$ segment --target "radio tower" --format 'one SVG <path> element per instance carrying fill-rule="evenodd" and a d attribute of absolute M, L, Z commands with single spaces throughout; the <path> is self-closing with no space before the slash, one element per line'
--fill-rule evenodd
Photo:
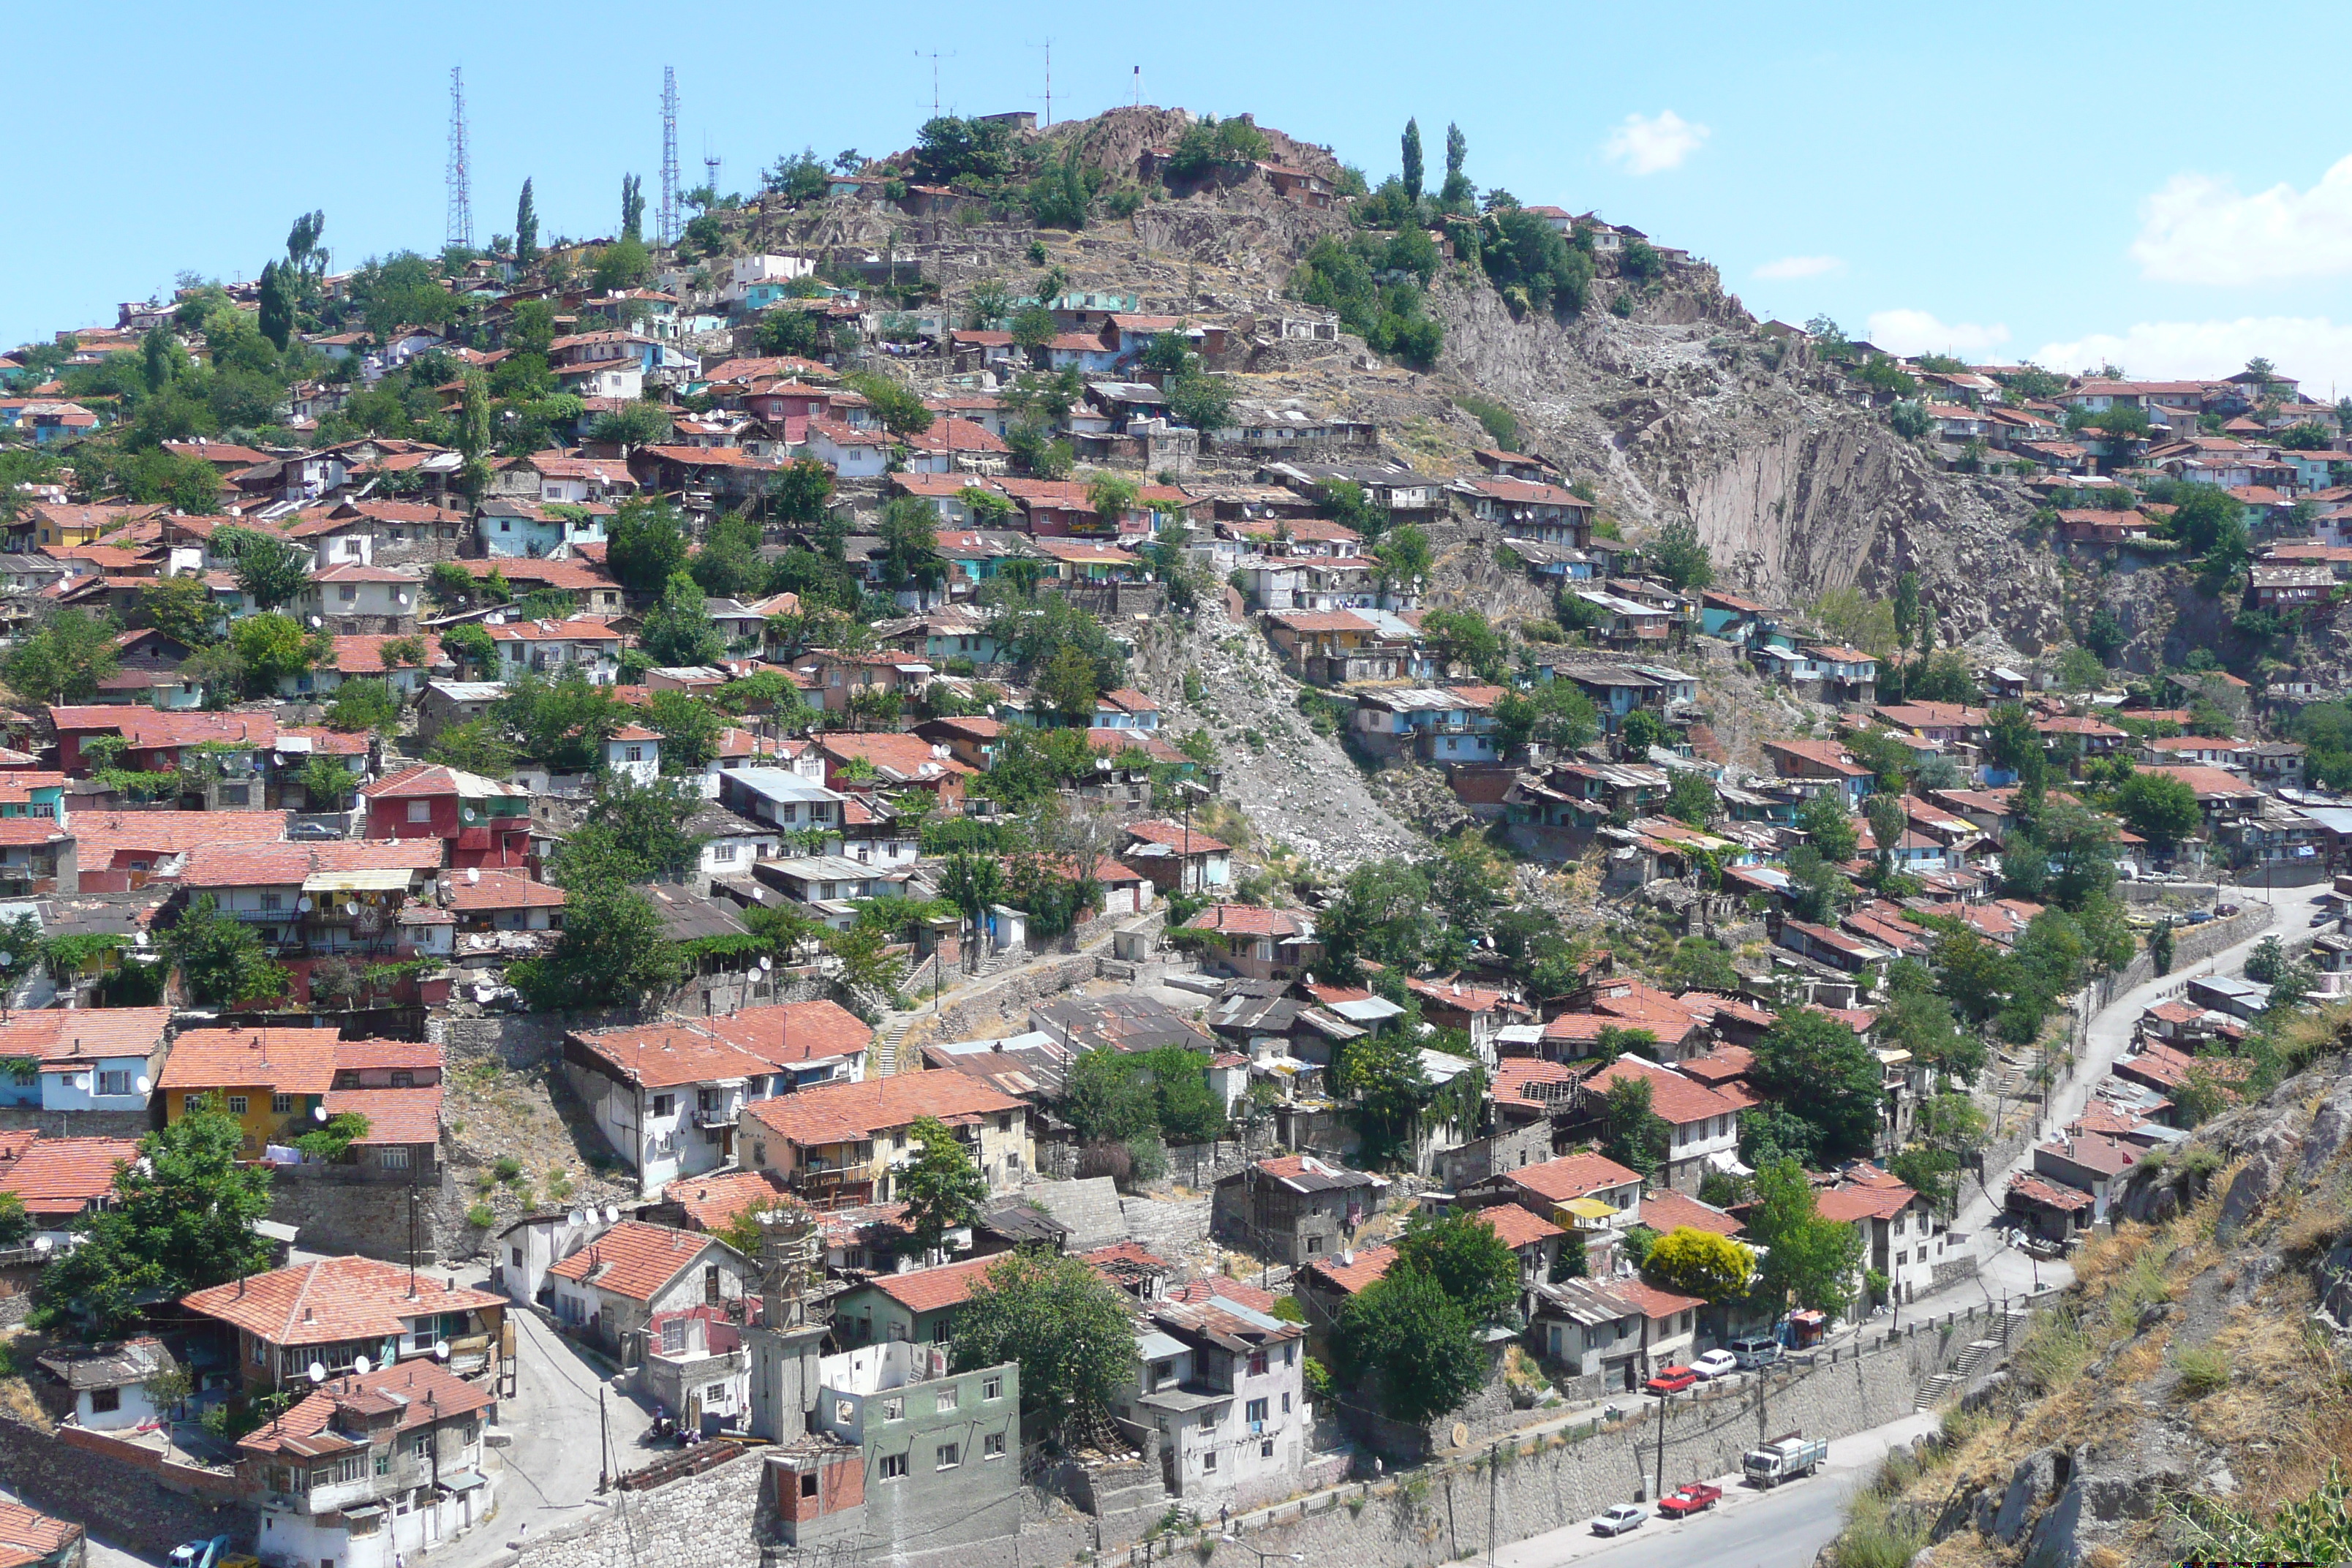
<path fill-rule="evenodd" d="M 665 247 L 675 246 L 678 237 L 679 176 L 677 135 L 677 102 L 674 67 L 665 67 L 662 102 L 663 140 L 661 200 L 658 220 L 659 242 Z"/>
<path fill-rule="evenodd" d="M 464 107 L 461 68 L 451 68 L 451 109 L 446 174 L 446 244 L 469 248 L 474 245 L 470 204 L 467 142 Z"/>

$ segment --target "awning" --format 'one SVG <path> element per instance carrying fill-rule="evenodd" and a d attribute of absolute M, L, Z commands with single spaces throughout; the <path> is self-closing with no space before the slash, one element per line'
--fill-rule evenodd
<path fill-rule="evenodd" d="M 1570 1213 L 1585 1219 L 1607 1221 L 1613 1218 L 1619 1211 L 1605 1202 L 1589 1197 L 1580 1197 L 1565 1202 L 1561 1206 Z"/>
<path fill-rule="evenodd" d="M 486 1478 L 478 1471 L 467 1469 L 446 1473 L 439 1483 L 443 1490 L 452 1493 L 460 1494 L 487 1486 Z"/>
<path fill-rule="evenodd" d="M 1741 1163 L 1734 1152 L 1727 1151 L 1717 1151 L 1706 1156 L 1706 1160 L 1711 1168 L 1725 1174 L 1745 1177 L 1754 1175 L 1754 1170 Z"/>
<path fill-rule="evenodd" d="M 313 873 L 301 884 L 305 892 L 401 890 L 408 888 L 415 873 L 408 868 L 372 868 Z"/>

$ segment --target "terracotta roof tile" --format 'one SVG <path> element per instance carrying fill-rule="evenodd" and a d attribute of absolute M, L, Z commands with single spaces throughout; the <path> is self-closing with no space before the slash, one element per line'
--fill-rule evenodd
<path fill-rule="evenodd" d="M 495 1408 L 497 1398 L 491 1388 L 466 1381 L 429 1359 L 403 1359 L 362 1375 L 348 1374 L 328 1381 L 277 1419 L 239 1440 L 239 1449 L 265 1457 L 289 1452 L 307 1458 L 317 1452 L 320 1437 L 333 1437 L 330 1431 L 339 1406 L 399 1410 L 395 1429 L 404 1432 Z"/>
<path fill-rule="evenodd" d="M 877 1132 L 905 1126 L 926 1115 L 948 1120 L 1024 1110 L 1024 1104 L 962 1073 L 951 1071 L 904 1072 L 862 1082 L 818 1086 L 755 1103 L 746 1108 L 746 1116 L 803 1148 L 868 1140 Z"/>
<path fill-rule="evenodd" d="M 691 1228 L 708 1232 L 723 1231 L 741 1212 L 761 1212 L 799 1203 L 785 1196 L 782 1187 L 767 1172 L 740 1171 L 715 1171 L 707 1174 L 673 1181 L 664 1191 L 665 1198 L 679 1205 Z"/>
<path fill-rule="evenodd" d="M 1642 1224 L 1663 1235 L 1680 1228 L 1689 1228 L 1726 1237 L 1736 1237 L 1745 1232 L 1744 1223 L 1723 1211 L 1687 1195 L 1664 1187 L 1646 1193 L 1642 1199 Z"/>
<path fill-rule="evenodd" d="M 92 1200 L 110 1194 L 117 1170 L 139 1158 L 139 1147 L 135 1141 L 106 1137 L 69 1138 L 37 1138 L 19 1158 L 0 1171 L 0 1191 L 17 1194 L 29 1215 L 55 1220 L 80 1213 Z"/>
<path fill-rule="evenodd" d="M 353 1256 L 306 1263 L 194 1292 L 182 1300 L 188 1309 L 229 1323 L 273 1345 L 289 1346 L 387 1337 L 405 1332 L 406 1321 L 436 1313 L 500 1309 L 507 1304 L 496 1294 L 463 1287 L 451 1289 L 443 1279 L 419 1270 L 414 1277 L 415 1295 L 411 1296 L 411 1270 L 384 1261 Z"/>
<path fill-rule="evenodd" d="M 646 1303 L 680 1273 L 696 1263 L 709 1247 L 723 1246 L 709 1236 L 627 1220 L 612 1226 L 582 1249 L 553 1266 L 550 1273 L 607 1293 Z"/>
<path fill-rule="evenodd" d="M 332 1086 L 339 1031 L 330 1028 L 223 1028 L 191 1030 L 181 1034 L 173 1043 L 156 1087 L 173 1091 L 264 1086 L 282 1094 L 323 1094 Z"/>
<path fill-rule="evenodd" d="M 323 1098 L 323 1109 L 331 1116 L 348 1113 L 361 1115 L 369 1123 L 367 1131 L 353 1141 L 360 1145 L 420 1145 L 438 1142 L 444 1094 L 441 1084 L 403 1088 L 371 1088 L 330 1090 Z"/>
<path fill-rule="evenodd" d="M 1506 1173 L 1513 1184 L 1557 1203 L 1588 1195 L 1600 1189 L 1642 1184 L 1640 1174 L 1599 1153 L 1579 1152 L 1526 1167 Z"/>
<path fill-rule="evenodd" d="M 879 1277 L 873 1283 L 898 1303 L 915 1312 L 926 1312 L 960 1305 L 968 1300 L 971 1288 L 1003 1256 L 994 1255 L 909 1272 Z"/>

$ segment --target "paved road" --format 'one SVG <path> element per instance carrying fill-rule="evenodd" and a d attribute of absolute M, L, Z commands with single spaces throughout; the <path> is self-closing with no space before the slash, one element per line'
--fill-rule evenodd
<path fill-rule="evenodd" d="M 1624 1537 L 1594 1537 L 1586 1521 L 1497 1549 L 1494 1568 L 1551 1568 L 1572 1562 L 1583 1568 L 1646 1568 L 1667 1562 L 1678 1568 L 1804 1568 L 1840 1529 L 1844 1503 L 1873 1471 L 1888 1448 L 1934 1429 L 1937 1417 L 1917 1415 L 1831 1443 L 1829 1464 L 1820 1475 L 1762 1493 L 1740 1486 L 1737 1475 L 1714 1479 L 1726 1489 L 1724 1501 L 1705 1514 L 1679 1522 L 1654 1518 Z M 1483 1553 L 1465 1563 L 1485 1563 Z"/>
<path fill-rule="evenodd" d="M 639 1468 L 656 1455 L 641 1439 L 650 1426 L 650 1414 L 625 1394 L 604 1384 L 601 1369 L 574 1352 L 533 1313 L 518 1310 L 509 1314 L 517 1328 L 517 1395 L 500 1403 L 499 1426 L 513 1436 L 503 1455 L 497 1514 L 488 1524 L 437 1549 L 428 1559 L 433 1564 L 464 1568 L 499 1554 L 508 1543 L 574 1521 L 594 1507 L 600 1473 L 599 1394 L 610 1430 L 614 1475 Z"/>

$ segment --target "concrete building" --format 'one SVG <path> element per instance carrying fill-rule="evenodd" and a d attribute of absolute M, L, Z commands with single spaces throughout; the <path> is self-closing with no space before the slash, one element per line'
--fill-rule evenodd
<path fill-rule="evenodd" d="M 162 1417 L 166 1408 L 147 1392 L 146 1384 L 178 1370 L 178 1363 L 159 1339 L 143 1337 L 88 1346 L 61 1346 L 40 1354 L 38 1363 L 68 1389 L 74 1396 L 73 1424 L 92 1432 L 135 1429 Z"/>
<path fill-rule="evenodd" d="M 1252 1250 L 1273 1260 L 1296 1265 L 1344 1249 L 1355 1227 L 1375 1210 L 1389 1184 L 1385 1180 L 1310 1156 L 1295 1154 L 1255 1163 L 1217 1183 L 1213 1200 L 1213 1227 L 1244 1241 Z"/>
<path fill-rule="evenodd" d="M 625 1220 L 607 1229 L 547 1271 L 553 1285 L 553 1310 L 559 1324 L 583 1331 L 618 1356 L 625 1367 L 636 1364 L 646 1354 L 648 1327 L 655 1318 L 700 1306 L 717 1307 L 741 1300 L 752 1266 L 743 1256 L 713 1237 Z"/>
<path fill-rule="evenodd" d="M 897 1173 L 919 1156 L 919 1146 L 909 1144 L 908 1129 L 922 1117 L 935 1117 L 950 1126 L 994 1194 L 1016 1188 L 1035 1167 L 1034 1137 L 1026 1105 L 963 1073 L 926 1071 L 818 1087 L 744 1105 L 738 1125 L 738 1155 L 745 1169 L 773 1172 L 793 1191 L 814 1202 L 853 1205 L 892 1200 Z"/>
<path fill-rule="evenodd" d="M 1200 1301 L 1162 1301 L 1152 1305 L 1139 1329 L 1138 1372 L 1114 1403 L 1119 1417 L 1159 1431 L 1162 1481 L 1171 1498 L 1247 1509 L 1294 1494 L 1313 1418 L 1303 1386 L 1303 1325 L 1287 1323 L 1234 1300 L 1214 1297 Z"/>

